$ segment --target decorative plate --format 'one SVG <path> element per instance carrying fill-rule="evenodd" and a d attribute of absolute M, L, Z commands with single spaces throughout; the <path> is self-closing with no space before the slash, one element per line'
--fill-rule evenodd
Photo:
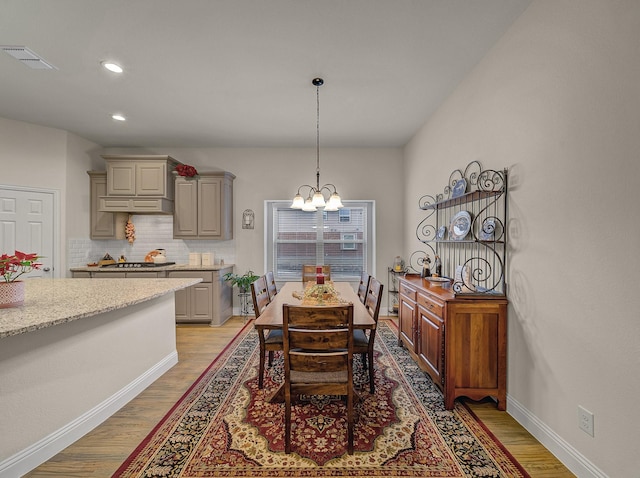
<path fill-rule="evenodd" d="M 492 219 L 488 219 L 483 222 L 482 227 L 480 233 L 480 239 L 484 241 L 493 241 L 496 227 L 495 221 Z"/>
<path fill-rule="evenodd" d="M 470 230 L 471 226 L 471 217 L 468 211 L 459 211 L 452 219 L 449 228 L 449 235 L 450 239 L 455 240 L 462 240 L 466 237 Z"/>
<path fill-rule="evenodd" d="M 453 188 L 452 197 L 452 198 L 456 198 L 461 196 L 466 193 L 466 188 L 467 184 L 465 178 L 457 180 Z"/>
<path fill-rule="evenodd" d="M 447 227 L 443 225 L 437 230 L 436 239 L 439 240 L 444 240 Z"/>

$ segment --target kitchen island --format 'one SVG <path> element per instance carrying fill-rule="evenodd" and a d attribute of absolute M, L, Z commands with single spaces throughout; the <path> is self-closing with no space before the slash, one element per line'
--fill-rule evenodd
<path fill-rule="evenodd" d="M 175 292 L 198 283 L 200 279 L 164 279 L 126 280 L 100 279 L 91 280 L 67 279 L 34 279 L 26 281 L 26 299 L 22 307 L 0 310 L 0 421 L 3 431 L 0 435 L 0 477 L 19 476 L 48 459 L 101 423 L 177 363 L 175 332 Z"/>

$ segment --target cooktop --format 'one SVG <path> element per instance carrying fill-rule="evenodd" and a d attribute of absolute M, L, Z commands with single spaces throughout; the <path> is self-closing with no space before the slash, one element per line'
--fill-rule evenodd
<path fill-rule="evenodd" d="M 119 263 L 110 264 L 101 266 L 101 267 L 122 268 L 138 268 L 159 267 L 173 265 L 176 263 L 174 262 L 155 263 L 153 262 L 117 262 Z"/>

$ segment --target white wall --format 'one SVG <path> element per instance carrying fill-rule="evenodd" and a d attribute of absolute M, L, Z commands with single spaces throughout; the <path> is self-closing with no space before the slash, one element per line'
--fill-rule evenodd
<path fill-rule="evenodd" d="M 508 410 L 535 432 L 581 476 L 603 472 L 612 477 L 637 476 L 639 417 L 622 404 L 640 395 L 639 297 L 635 274 L 640 265 L 636 250 L 640 229 L 636 208 L 640 202 L 640 93 L 640 56 L 640 3 L 636 1 L 568 0 L 553 1 L 535 0 L 498 43 L 405 148 L 405 255 L 419 247 L 414 231 L 420 217 L 416 204 L 421 194 L 441 192 L 452 170 L 478 159 L 486 169 L 510 169 L 509 232 L 509 300 Z M 577 413 L 578 404 L 595 413 L 595 438 L 578 429 Z"/>
<path fill-rule="evenodd" d="M 66 269 L 66 244 L 69 234 L 74 234 L 83 229 L 88 236 L 89 218 L 89 198 L 87 170 L 92 169 L 91 151 L 96 149 L 97 145 L 65 131 L 8 119 L 0 118 L 0 183 L 5 185 L 38 188 L 59 191 L 60 217 L 59 223 L 60 237 L 58 243 L 59 264 Z M 58 271 L 61 278 L 66 275 L 66 271 Z"/>
<path fill-rule="evenodd" d="M 291 200 L 301 184 L 315 184 L 316 148 L 147 148 L 143 150 L 110 148 L 100 153 L 128 153 L 167 154 L 184 163 L 193 165 L 199 170 L 225 170 L 237 175 L 234 184 L 234 233 L 236 273 L 242 273 L 250 269 L 260 274 L 264 273 L 264 200 Z M 386 284 L 387 280 L 386 267 L 391 265 L 395 256 L 401 254 L 403 243 L 402 239 L 403 217 L 399 212 L 402 202 L 402 152 L 401 148 L 377 149 L 320 148 L 321 185 L 328 182 L 335 184 L 344 200 L 376 200 L 377 268 L 373 273 Z M 252 209 L 255 213 L 255 230 L 242 229 L 240 222 L 244 209 Z"/>
<path fill-rule="evenodd" d="M 80 244 L 86 249 L 89 232 L 89 180 L 86 170 L 105 170 L 105 164 L 99 154 L 114 153 L 145 153 L 168 154 L 185 163 L 193 165 L 202 170 L 227 170 L 238 176 L 234 182 L 234 241 L 226 241 L 221 252 L 236 259 L 236 272 L 243 272 L 249 269 L 264 273 L 264 199 L 291 199 L 300 184 L 315 182 L 316 148 L 299 149 L 283 148 L 186 148 L 104 149 L 80 137 L 61 130 L 0 118 L 0 163 L 4 167 L 0 182 L 4 184 L 52 189 L 60 192 L 61 213 L 60 262 L 65 268 L 70 264 L 66 257 L 67 248 Z M 402 250 L 403 216 L 396 213 L 402 206 L 402 152 L 401 148 L 353 149 L 341 149 L 321 148 L 321 182 L 334 182 L 343 198 L 356 200 L 371 199 L 376 200 L 377 222 L 377 269 L 373 273 L 386 283 L 386 268 Z M 255 230 L 241 229 L 240 219 L 244 209 L 252 209 L 256 214 Z M 188 241 L 188 250 L 201 250 L 199 241 Z M 92 241 L 100 248 L 101 243 L 115 251 L 113 241 Z M 202 250 L 216 250 L 210 241 L 204 241 L 206 247 Z"/>

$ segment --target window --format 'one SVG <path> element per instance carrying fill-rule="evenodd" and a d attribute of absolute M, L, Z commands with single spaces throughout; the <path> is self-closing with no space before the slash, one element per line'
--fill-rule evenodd
<path fill-rule="evenodd" d="M 342 223 L 347 223 L 351 222 L 351 209 L 349 208 L 343 208 L 339 210 L 338 209 L 339 217 L 339 222 Z"/>
<path fill-rule="evenodd" d="M 277 281 L 294 281 L 301 280 L 302 264 L 330 264 L 332 280 L 351 281 L 358 281 L 362 272 L 368 270 L 374 270 L 375 245 L 374 229 L 374 201 L 343 201 L 345 207 L 337 211 L 328 211 L 306 212 L 290 208 L 290 202 L 274 201 L 265 201 L 267 247 L 265 257 L 267 270 L 273 270 Z"/>
<path fill-rule="evenodd" d="M 349 240 L 354 241 L 356 240 L 356 234 L 350 233 L 343 233 L 341 236 L 342 242 L 341 246 L 342 250 L 356 250 L 358 245 L 354 242 L 344 242 Z"/>

